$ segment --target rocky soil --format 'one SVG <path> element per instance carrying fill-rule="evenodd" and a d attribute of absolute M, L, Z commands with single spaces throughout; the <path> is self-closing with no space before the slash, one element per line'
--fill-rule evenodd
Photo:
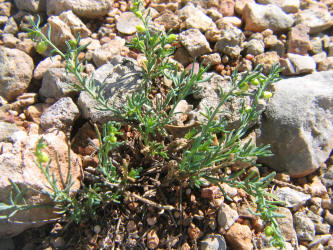
<path fill-rule="evenodd" d="M 194 97 L 195 102 L 184 101 L 176 108 L 181 114 L 176 125 L 185 126 L 194 120 L 200 120 L 205 106 L 215 106 L 219 99 L 217 90 L 228 83 L 233 70 L 245 72 L 262 63 L 266 75 L 272 64 L 280 63 L 284 68 L 281 80 L 273 85 L 274 95 L 268 104 L 263 105 L 264 113 L 254 126 L 251 135 L 256 143 L 271 144 L 274 157 L 257 160 L 264 166 L 250 168 L 264 176 L 274 169 L 278 172 L 273 184 L 267 189 L 287 204 L 277 211 L 285 216 L 278 221 L 288 249 L 333 249 L 333 199 L 332 195 L 333 175 L 333 52 L 333 2 L 329 0 L 314 1 L 310 0 L 145 0 L 146 7 L 152 17 L 153 25 L 157 30 L 171 31 L 179 35 L 177 49 L 172 58 L 182 69 L 200 63 L 211 65 L 209 82 L 201 83 L 202 90 Z M 94 109 L 96 102 L 86 93 L 76 93 L 68 85 L 77 81 L 73 75 L 67 74 L 60 56 L 49 57 L 50 50 L 41 55 L 36 52 L 36 45 L 23 29 L 29 26 L 29 18 L 41 17 L 41 26 L 45 32 L 51 25 L 51 39 L 59 48 L 66 50 L 65 41 L 74 38 L 79 32 L 82 38 L 81 44 L 91 43 L 80 56 L 88 61 L 84 74 L 94 75 L 96 82 L 102 82 L 107 75 L 112 76 L 107 80 L 108 98 L 123 97 L 137 87 L 139 80 L 135 75 L 122 80 L 122 76 L 140 71 L 141 55 L 125 46 L 133 38 L 140 20 L 129 11 L 130 3 L 126 1 L 108 0 L 0 0 L 0 202 L 7 202 L 11 188 L 9 178 L 27 190 L 27 202 L 50 202 L 41 192 L 46 189 L 44 177 L 34 163 L 32 153 L 41 134 L 49 144 L 49 155 L 60 160 L 52 162 L 51 170 L 59 182 L 71 173 L 74 182 L 72 193 L 78 192 L 83 185 L 89 184 L 89 169 L 96 166 L 96 150 L 91 142 L 97 142 L 92 123 L 100 124 L 113 119 L 112 114 Z M 12 221 L 0 220 L 0 249 L 211 249 L 273 249 L 263 231 L 265 225 L 262 220 L 249 213 L 248 208 L 253 201 L 244 191 L 222 184 L 231 201 L 226 200 L 215 185 L 192 190 L 188 185 L 155 188 L 160 173 L 153 173 L 150 181 L 131 190 L 150 201 L 180 208 L 173 211 L 163 210 L 146 201 L 125 196 L 120 204 L 111 203 L 101 209 L 94 221 L 87 220 L 78 225 L 59 218 L 53 209 L 36 209 L 19 213 Z M 239 109 L 239 101 L 233 100 L 225 109 L 232 111 Z M 72 167 L 68 169 L 68 140 L 71 140 L 71 157 Z M 231 126 L 236 126 L 239 117 L 232 115 L 229 119 Z M 133 137 L 131 129 L 124 126 L 125 137 Z M 229 173 L 236 171 L 239 166 L 234 166 Z"/>

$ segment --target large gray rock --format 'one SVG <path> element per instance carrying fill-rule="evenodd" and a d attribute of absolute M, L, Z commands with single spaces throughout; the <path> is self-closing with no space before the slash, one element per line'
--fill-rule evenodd
<path fill-rule="evenodd" d="M 333 147 L 333 71 L 312 74 L 304 77 L 285 79 L 274 84 L 275 89 L 275 93 L 268 105 L 263 117 L 260 131 L 257 136 L 257 143 L 270 144 L 274 156 L 261 159 L 261 162 L 277 170 L 286 171 L 294 177 L 301 177 L 313 172 L 328 158 Z"/>
<path fill-rule="evenodd" d="M 47 70 L 43 77 L 42 85 L 40 89 L 39 90 L 39 94 L 40 94 L 42 98 L 53 98 L 58 99 L 65 96 L 69 96 L 74 97 L 77 93 L 72 87 L 71 89 L 71 84 L 80 84 L 74 74 L 69 73 L 63 68 L 49 68 L 51 69 Z"/>
<path fill-rule="evenodd" d="M 106 84 L 102 94 L 109 104 L 113 104 L 119 108 L 127 101 L 127 96 L 139 88 L 142 79 L 141 70 L 138 66 L 135 60 L 119 56 L 112 58 L 109 63 L 105 64 L 96 70 L 94 74 L 95 84 L 100 86 L 104 80 Z M 78 105 L 84 118 L 91 119 L 94 123 L 102 124 L 106 122 L 117 118 L 112 112 L 106 111 L 102 111 L 95 109 L 101 106 L 86 92 L 81 92 L 78 101 Z"/>
<path fill-rule="evenodd" d="M 15 132 L 11 135 L 9 142 L 0 142 L 0 146 L 4 151 L 0 156 L 0 202 L 9 204 L 10 193 L 13 189 L 11 184 L 9 178 L 19 186 L 21 190 L 27 188 L 25 199 L 28 204 L 52 204 L 48 196 L 44 192 L 49 191 L 49 185 L 45 177 L 34 162 L 34 152 L 38 141 L 42 135 L 48 146 L 44 150 L 53 160 L 50 166 L 50 175 L 54 174 L 57 184 L 59 188 L 64 188 L 62 183 L 60 173 L 65 180 L 70 171 L 72 177 L 73 185 L 71 188 L 71 193 L 77 191 L 80 186 L 81 170 L 81 159 L 73 152 L 71 152 L 71 166 L 69 171 L 68 162 L 68 150 L 65 133 L 58 131 L 41 135 L 38 134 L 38 126 L 32 123 L 28 129 L 29 133 L 23 131 Z M 21 211 L 16 214 L 10 221 L 0 220 L 0 238 L 7 238 L 12 237 L 22 232 L 27 229 L 40 226 L 50 222 L 55 218 L 59 217 L 55 208 L 51 207 L 42 207 Z M 8 215 L 10 210 L 1 211 L 1 215 Z M 58 158 L 58 164 L 56 160 L 56 154 Z"/>
<path fill-rule="evenodd" d="M 78 108 L 75 104 L 70 97 L 64 97 L 59 100 L 44 111 L 40 118 L 40 123 L 42 128 L 45 130 L 52 128 L 56 128 L 65 132 L 73 126 L 75 121 L 79 116 L 80 113 Z"/>
<path fill-rule="evenodd" d="M 245 30 L 253 31 L 256 32 L 260 32 L 266 29 L 270 29 L 275 32 L 279 32 L 284 31 L 288 29 L 293 25 L 294 21 L 292 16 L 287 14 L 279 7 L 271 4 L 267 5 L 262 5 L 254 3 L 247 3 L 243 10 L 243 19 L 245 22 Z"/>
<path fill-rule="evenodd" d="M 16 49 L 12 49 L 0 46 L 0 96 L 4 97 L 9 101 L 13 101 L 16 97 L 23 93 L 27 89 L 32 78 L 33 71 L 34 65 L 32 58 L 24 52 L 20 50 Z"/>
<path fill-rule="evenodd" d="M 312 6 L 311 8 L 303 10 L 295 15 L 295 23 L 297 24 L 301 24 L 299 23 L 306 25 L 311 28 L 310 29 L 310 34 L 315 34 L 326 30 L 333 26 L 333 19 L 329 11 L 326 9 L 319 6 Z"/>

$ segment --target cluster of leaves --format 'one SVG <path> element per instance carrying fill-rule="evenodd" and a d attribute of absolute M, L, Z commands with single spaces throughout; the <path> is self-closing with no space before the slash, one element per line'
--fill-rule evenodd
<path fill-rule="evenodd" d="M 188 145 L 175 157 L 166 150 L 166 137 L 170 138 L 165 126 L 172 123 L 176 108 L 181 100 L 198 91 L 197 84 L 208 81 L 209 77 L 204 77 L 209 68 L 201 66 L 196 73 L 194 66 L 189 70 L 180 71 L 175 63 L 169 60 L 175 49 L 173 44 L 177 39 L 176 35 L 160 31 L 156 32 L 150 25 L 150 16 L 143 13 L 138 0 L 134 0 L 132 11 L 141 20 L 142 24 L 137 26 L 137 33 L 128 46 L 144 54 L 142 65 L 143 82 L 140 90 L 127 97 L 127 102 L 121 108 L 114 108 L 103 95 L 104 85 L 96 85 L 93 77 L 88 78 L 81 73 L 85 70 L 84 62 L 79 60 L 78 56 L 88 45 L 79 46 L 80 38 L 66 42 L 68 52 L 64 53 L 51 42 L 51 29 L 46 36 L 39 27 L 39 20 L 28 30 L 29 34 L 37 43 L 37 52 L 42 53 L 49 48 L 53 49 L 50 54 L 59 54 L 66 62 L 66 70 L 77 77 L 79 83 L 71 86 L 78 91 L 86 91 L 98 102 L 102 110 L 111 111 L 125 121 L 131 121 L 138 126 L 133 128 L 138 131 L 141 143 L 152 161 L 158 160 L 167 165 L 170 158 L 177 159 L 175 164 L 176 170 L 168 172 L 168 180 L 180 183 L 189 180 L 192 185 L 199 187 L 205 181 L 218 185 L 223 182 L 236 187 L 241 188 L 254 197 L 257 205 L 254 214 L 259 216 L 267 223 L 266 234 L 272 237 L 272 245 L 284 248 L 284 241 L 275 218 L 280 216 L 274 212 L 277 208 L 278 200 L 264 190 L 274 177 L 274 173 L 262 178 L 252 174 L 242 179 L 243 169 L 233 175 L 226 175 L 224 169 L 240 161 L 255 164 L 256 157 L 266 157 L 270 156 L 269 146 L 256 146 L 250 141 L 242 142 L 248 131 L 250 124 L 260 116 L 258 109 L 260 100 L 268 100 L 273 94 L 266 89 L 271 84 L 279 79 L 280 65 L 273 66 L 268 76 L 262 75 L 260 66 L 240 77 L 237 71 L 232 73 L 229 90 L 220 89 L 220 101 L 216 108 L 207 108 L 203 115 L 205 119 L 200 126 L 189 131 L 185 136 Z M 126 143 L 117 141 L 120 135 L 121 122 L 109 122 L 103 125 L 102 136 L 96 127 L 99 141 L 98 156 L 99 163 L 97 168 L 92 170 L 94 174 L 94 182 L 88 187 L 84 187 L 79 198 L 70 196 L 70 190 L 72 183 L 70 177 L 66 181 L 66 185 L 64 189 L 59 188 L 55 179 L 50 173 L 49 168 L 51 161 L 42 150 L 46 145 L 42 139 L 38 143 L 35 154 L 37 159 L 36 164 L 45 176 L 49 186 L 47 193 L 61 211 L 69 213 L 74 221 L 78 222 L 89 213 L 93 218 L 98 208 L 111 201 L 118 202 L 126 186 L 127 181 L 139 178 L 142 167 L 135 169 L 129 169 L 125 160 L 121 165 L 114 161 L 111 156 L 113 150 Z M 235 129 L 228 129 L 228 120 L 224 117 L 225 111 L 221 109 L 230 99 L 235 97 L 243 99 L 240 115 L 240 125 Z M 10 198 L 11 205 L 0 203 L 0 210 L 10 209 L 17 211 L 31 208 L 24 202 L 24 193 L 13 183 L 18 196 L 14 199 Z M 172 86 L 168 88 L 166 94 L 161 93 L 159 97 L 151 95 L 153 89 L 157 89 L 162 82 L 164 77 L 172 81 Z M 245 96 L 250 96 L 251 101 L 250 105 L 245 105 Z M 250 84 L 252 91 L 248 91 Z"/>

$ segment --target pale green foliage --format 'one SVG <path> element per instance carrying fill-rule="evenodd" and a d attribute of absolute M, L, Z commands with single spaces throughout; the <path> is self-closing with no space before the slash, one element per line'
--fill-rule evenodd
<path fill-rule="evenodd" d="M 100 146 L 98 150 L 99 165 L 94 171 L 94 183 L 88 187 L 84 187 L 78 199 L 70 196 L 71 179 L 67 180 L 67 185 L 65 189 L 59 189 L 53 176 L 50 176 L 48 156 L 40 152 L 45 145 L 42 139 L 38 144 L 35 153 L 37 160 L 36 164 L 44 174 L 50 187 L 49 195 L 59 208 L 71 215 L 74 220 L 78 223 L 87 213 L 94 217 L 97 209 L 111 201 L 118 202 L 121 195 L 126 188 L 128 180 L 134 181 L 140 176 L 143 166 L 129 169 L 126 161 L 120 164 L 114 161 L 111 156 L 113 150 L 128 142 L 119 142 L 121 125 L 121 120 L 131 123 L 140 135 L 139 139 L 144 151 L 144 158 L 149 158 L 152 162 L 159 161 L 167 165 L 170 158 L 177 159 L 174 171 L 168 172 L 168 178 L 163 180 L 167 186 L 173 182 L 181 183 L 188 180 L 195 186 L 200 187 L 204 180 L 217 185 L 221 188 L 220 183 L 227 183 L 232 186 L 241 188 L 254 197 L 256 202 L 256 211 L 252 213 L 261 217 L 267 224 L 267 231 L 272 238 L 272 245 L 283 248 L 284 241 L 275 218 L 280 216 L 274 212 L 280 202 L 265 190 L 275 176 L 275 172 L 262 178 L 251 173 L 244 178 L 245 169 L 231 175 L 226 175 L 224 170 L 238 161 L 248 162 L 255 165 L 256 157 L 270 157 L 269 145 L 254 146 L 249 139 L 246 143 L 241 142 L 249 131 L 249 124 L 258 119 L 260 113 L 257 108 L 260 99 L 268 100 L 273 94 L 266 90 L 270 84 L 278 80 L 281 69 L 278 65 L 273 66 L 268 76 L 262 75 L 260 66 L 242 76 L 236 71 L 232 74 L 229 91 L 220 90 L 220 103 L 214 108 L 207 108 L 204 114 L 205 120 L 199 127 L 188 132 L 185 137 L 189 143 L 176 157 L 168 152 L 165 144 L 169 143 L 170 137 L 165 127 L 173 122 L 172 118 L 177 104 L 196 91 L 198 83 L 208 81 L 204 76 L 209 67 L 204 68 L 201 64 L 196 73 L 193 66 L 189 71 L 180 71 L 175 63 L 170 61 L 169 57 L 174 51 L 173 43 L 177 40 L 177 35 L 160 32 L 153 33 L 149 25 L 150 18 L 148 13 L 145 18 L 138 0 L 134 0 L 132 10 L 141 21 L 143 25 L 137 27 L 136 37 L 127 45 L 141 52 L 145 57 L 142 67 L 143 79 L 141 89 L 127 97 L 127 102 L 120 108 L 113 107 L 103 96 L 103 86 L 96 86 L 93 77 L 89 78 L 83 76 L 84 65 L 78 58 L 79 53 L 88 46 L 78 46 L 80 38 L 66 43 L 68 48 L 66 54 L 56 48 L 50 39 L 50 35 L 46 36 L 40 31 L 39 24 L 32 23 L 33 28 L 28 30 L 31 37 L 38 41 L 40 53 L 46 49 L 46 45 L 52 49 L 51 54 L 56 53 L 65 58 L 67 71 L 74 74 L 80 83 L 71 86 L 78 91 L 86 91 L 102 106 L 102 110 L 113 111 L 120 119 L 120 123 L 112 122 L 103 125 L 102 136 L 97 129 Z M 251 104 L 246 106 L 244 100 L 240 113 L 240 123 L 238 127 L 232 130 L 228 129 L 228 122 L 224 117 L 223 105 L 234 97 L 243 98 L 251 95 Z M 14 183 L 13 184 L 18 195 L 14 201 L 11 197 L 11 205 L 0 203 L 0 210 L 13 209 L 15 211 L 29 208 L 23 201 L 24 192 L 17 189 Z M 172 86 L 167 89 L 167 93 L 158 99 L 150 96 L 152 90 L 157 88 L 161 84 L 163 77 L 172 81 Z M 248 91 L 250 84 L 254 87 L 255 91 Z M 17 205 L 19 200 L 24 205 Z"/>

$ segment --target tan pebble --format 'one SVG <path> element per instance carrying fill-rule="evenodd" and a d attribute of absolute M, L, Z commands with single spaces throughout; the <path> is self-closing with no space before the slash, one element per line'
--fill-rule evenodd
<path fill-rule="evenodd" d="M 159 238 L 155 230 L 151 230 L 147 235 L 147 245 L 149 249 L 156 249 L 158 247 L 159 243 Z"/>
<path fill-rule="evenodd" d="M 99 40 L 101 45 L 102 45 L 111 41 L 111 38 L 107 37 L 103 37 Z"/>
<path fill-rule="evenodd" d="M 127 231 L 129 232 L 133 232 L 137 230 L 137 226 L 135 222 L 132 220 L 130 220 L 127 225 Z"/>
<path fill-rule="evenodd" d="M 204 198 L 211 199 L 209 200 L 215 199 L 221 197 L 222 197 L 222 193 L 220 189 L 216 186 L 212 186 L 210 187 L 202 188 L 201 193 L 201 197 Z"/>
<path fill-rule="evenodd" d="M 78 58 L 80 61 L 84 59 L 85 57 L 85 53 L 84 52 L 80 52 L 78 56 Z"/>
<path fill-rule="evenodd" d="M 101 232 L 101 226 L 99 225 L 95 225 L 94 228 L 94 232 L 97 234 Z"/>
<path fill-rule="evenodd" d="M 328 198 L 326 198 L 322 200 L 322 207 L 325 209 L 333 209 L 333 200 Z"/>
<path fill-rule="evenodd" d="M 223 71 L 224 67 L 224 65 L 220 64 L 216 66 L 215 69 L 217 72 L 221 73 Z"/>
<path fill-rule="evenodd" d="M 202 233 L 201 230 L 192 223 L 188 229 L 188 234 L 191 240 L 196 240 L 200 237 Z"/>
<path fill-rule="evenodd" d="M 181 248 L 181 250 L 191 250 L 191 248 L 187 242 L 183 244 Z"/>
<path fill-rule="evenodd" d="M 157 223 L 157 219 L 156 216 L 152 216 L 154 217 L 148 217 L 147 220 L 147 224 L 150 226 L 152 226 L 156 224 Z"/>
<path fill-rule="evenodd" d="M 105 22 L 109 24 L 113 24 L 115 21 L 114 17 L 106 17 L 105 20 Z"/>

